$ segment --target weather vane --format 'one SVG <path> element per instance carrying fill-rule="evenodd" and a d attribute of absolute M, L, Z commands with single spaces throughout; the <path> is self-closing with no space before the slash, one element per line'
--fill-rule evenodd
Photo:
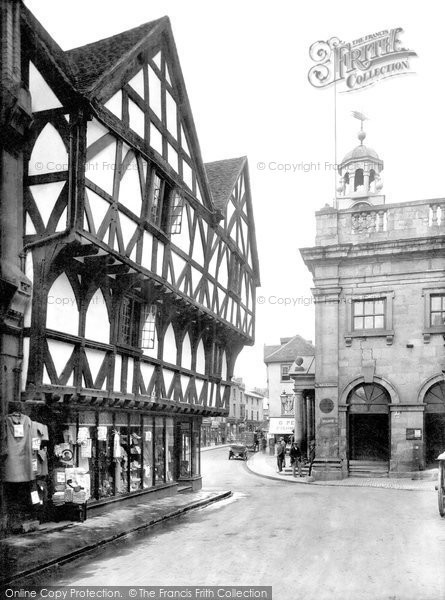
<path fill-rule="evenodd" d="M 355 111 L 351 111 L 352 116 L 357 119 L 361 121 L 361 131 L 363 131 L 363 122 L 368 119 L 363 113 Z"/>
<path fill-rule="evenodd" d="M 360 120 L 361 124 L 361 128 L 358 134 L 358 137 L 362 146 L 363 143 L 363 139 L 364 140 L 366 136 L 366 132 L 363 129 L 363 122 L 368 119 L 363 113 L 355 111 L 351 111 L 352 116 L 357 119 Z"/>

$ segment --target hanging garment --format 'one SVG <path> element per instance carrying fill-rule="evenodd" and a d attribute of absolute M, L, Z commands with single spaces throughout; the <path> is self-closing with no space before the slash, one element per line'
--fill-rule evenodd
<path fill-rule="evenodd" d="M 48 475 L 47 449 L 43 445 L 49 441 L 48 430 L 47 426 L 35 421 L 31 422 L 32 430 L 31 428 L 33 457 L 33 470 L 37 476 L 44 476 Z"/>
<path fill-rule="evenodd" d="M 28 482 L 35 479 L 36 474 L 33 470 L 32 435 L 32 428 L 31 419 L 26 415 L 19 413 L 14 413 L 6 417 L 6 430 L 7 454 L 4 463 L 4 481 L 13 483 Z"/>

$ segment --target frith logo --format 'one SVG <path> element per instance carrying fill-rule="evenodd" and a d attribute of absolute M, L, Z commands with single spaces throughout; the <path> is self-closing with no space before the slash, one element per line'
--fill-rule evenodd
<path fill-rule="evenodd" d="M 338 82 L 345 84 L 344 92 L 351 92 L 372 85 L 381 80 L 386 78 L 410 73 L 409 58 L 416 57 L 416 53 L 402 46 L 400 35 L 403 31 L 402 27 L 389 30 L 385 30 L 360 38 L 349 43 L 342 42 L 339 38 L 333 37 L 326 42 L 320 41 L 313 43 L 309 50 L 310 57 L 316 64 L 309 69 L 308 78 L 310 83 L 315 87 L 322 88 Z"/>

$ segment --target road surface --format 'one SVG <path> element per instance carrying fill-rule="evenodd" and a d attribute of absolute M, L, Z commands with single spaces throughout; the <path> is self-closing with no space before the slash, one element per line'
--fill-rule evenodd
<path fill-rule="evenodd" d="M 261 478 L 248 472 L 242 461 L 227 461 L 228 449 L 218 449 L 202 453 L 203 487 L 233 490 L 233 498 L 190 513 L 98 550 L 61 568 L 52 576 L 46 576 L 45 585 L 126 585 L 130 586 L 173 585 L 195 586 L 272 585 L 274 600 L 300 599 L 305 600 L 445 600 L 445 519 L 439 519 L 435 494 L 431 492 L 362 488 L 329 487 L 293 484 Z"/>

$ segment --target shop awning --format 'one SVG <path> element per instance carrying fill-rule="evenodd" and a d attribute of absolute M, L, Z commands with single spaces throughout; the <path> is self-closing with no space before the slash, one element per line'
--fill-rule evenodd
<path fill-rule="evenodd" d="M 270 417 L 269 422 L 269 434 L 291 434 L 295 426 L 295 422 L 294 418 L 290 418 Z"/>

